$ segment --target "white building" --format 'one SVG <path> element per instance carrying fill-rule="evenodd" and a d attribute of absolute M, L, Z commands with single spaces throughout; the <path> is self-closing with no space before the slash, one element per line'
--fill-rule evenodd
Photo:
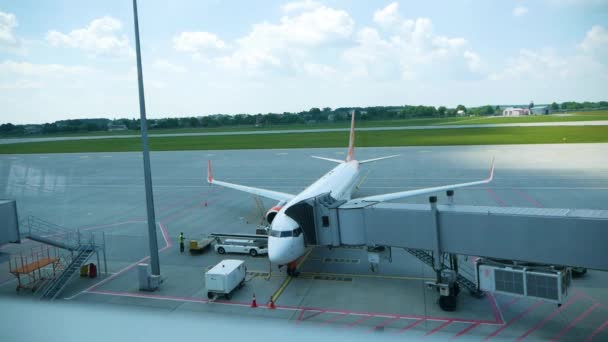
<path fill-rule="evenodd" d="M 505 108 L 503 111 L 503 116 L 513 116 L 530 115 L 530 112 L 528 108 L 508 107 L 510 108 Z"/>

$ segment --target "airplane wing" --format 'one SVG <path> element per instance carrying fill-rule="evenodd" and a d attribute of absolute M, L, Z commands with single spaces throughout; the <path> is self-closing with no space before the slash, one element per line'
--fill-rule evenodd
<path fill-rule="evenodd" d="M 213 179 L 211 167 L 211 162 L 209 159 L 208 164 L 208 173 L 207 180 L 209 184 L 214 184 L 225 187 L 241 191 L 268 198 L 273 199 L 280 201 L 288 201 L 296 196 L 294 195 L 280 192 L 269 190 L 246 186 L 215 180 Z"/>
<path fill-rule="evenodd" d="M 369 202 L 381 202 L 404 198 L 419 195 L 431 193 L 441 191 L 448 190 L 482 184 L 488 183 L 492 181 L 494 172 L 494 158 L 492 161 L 489 177 L 483 180 L 464 183 L 441 186 L 436 187 L 413 190 L 409 190 L 405 191 L 386 194 L 353 199 L 353 200 L 358 202 L 362 201 Z"/>

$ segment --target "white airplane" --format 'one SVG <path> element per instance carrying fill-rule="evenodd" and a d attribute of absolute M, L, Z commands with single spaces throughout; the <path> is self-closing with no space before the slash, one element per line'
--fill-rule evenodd
<path fill-rule="evenodd" d="M 273 207 L 266 213 L 265 218 L 271 226 L 268 241 L 268 255 L 271 263 L 282 265 L 288 265 L 288 274 L 292 275 L 295 271 L 295 261 L 304 254 L 306 249 L 302 230 L 297 222 L 285 214 L 289 207 L 302 201 L 319 195 L 328 193 L 337 200 L 350 200 L 353 190 L 357 186 L 360 175 L 360 165 L 399 156 L 394 155 L 360 161 L 354 160 L 355 116 L 353 111 L 351 117 L 351 124 L 349 144 L 346 160 L 340 160 L 316 156 L 311 157 L 338 163 L 338 165 L 297 195 L 240 185 L 216 180 L 212 177 L 211 161 L 208 162 L 208 183 L 246 192 L 279 201 L 277 205 Z M 380 202 L 398 199 L 424 194 L 488 183 L 493 179 L 494 161 L 492 160 L 489 177 L 484 180 L 415 190 L 411 190 L 359 198 L 357 201 Z"/>

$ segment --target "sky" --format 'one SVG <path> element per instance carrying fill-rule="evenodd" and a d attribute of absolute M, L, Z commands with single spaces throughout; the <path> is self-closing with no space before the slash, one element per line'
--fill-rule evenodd
<path fill-rule="evenodd" d="M 552 0 L 358 1 L 332 0 L 326 1 L 140 0 L 138 6 L 147 114 L 149 118 L 196 116 L 217 114 L 297 112 L 315 107 L 389 106 L 402 105 L 464 106 L 608 100 L 608 0 Z M 41 1 L 27 0 L 0 0 L 0 123 L 27 124 L 79 118 L 134 118 L 139 116 L 131 0 L 82 1 L 70 0 Z"/>

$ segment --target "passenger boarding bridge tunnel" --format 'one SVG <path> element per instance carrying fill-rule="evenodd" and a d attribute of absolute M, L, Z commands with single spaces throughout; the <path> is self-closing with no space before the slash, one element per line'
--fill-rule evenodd
<path fill-rule="evenodd" d="M 391 248 L 402 248 L 430 266 L 436 271 L 437 280 L 428 285 L 440 289 L 440 306 L 447 310 L 454 310 L 455 298 L 461 286 L 467 287 L 472 294 L 483 295 L 482 290 L 524 296 L 530 296 L 561 304 L 566 297 L 570 281 L 571 267 L 608 270 L 608 210 L 499 207 L 459 205 L 453 204 L 453 191 L 448 191 L 449 204 L 437 204 L 437 196 L 430 197 L 430 204 L 382 203 L 358 201 L 337 201 L 327 194 L 305 200 L 289 208 L 286 213 L 301 225 L 307 245 L 332 246 L 367 246 L 369 252 L 385 248 L 390 256 Z M 468 279 L 459 274 L 456 255 L 481 257 L 476 265 L 476 279 Z M 510 286 L 504 288 L 504 277 L 508 277 Z M 480 268 L 487 279 L 480 277 Z"/>

